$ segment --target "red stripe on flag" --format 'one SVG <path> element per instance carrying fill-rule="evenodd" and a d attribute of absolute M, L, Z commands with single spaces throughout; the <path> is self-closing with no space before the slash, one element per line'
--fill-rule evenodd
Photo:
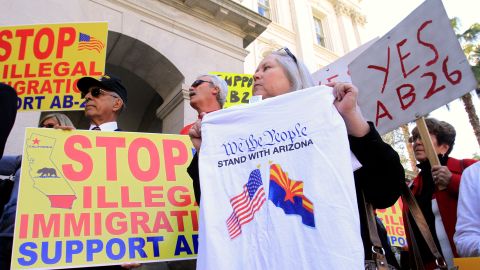
<path fill-rule="evenodd" d="M 226 221 L 229 234 L 231 239 L 233 239 L 238 236 L 241 232 L 241 226 L 253 220 L 255 214 L 261 207 L 266 200 L 264 191 L 263 186 L 259 188 L 251 200 L 248 195 L 248 191 L 246 185 L 245 185 L 242 193 L 237 196 L 233 197 L 231 200 L 233 211 L 230 217 Z"/>

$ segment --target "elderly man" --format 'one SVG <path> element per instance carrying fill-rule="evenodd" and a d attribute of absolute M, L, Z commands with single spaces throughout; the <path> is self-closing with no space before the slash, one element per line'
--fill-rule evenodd
<path fill-rule="evenodd" d="M 228 89 L 227 83 L 222 79 L 215 75 L 199 75 L 189 89 L 190 103 L 191 107 L 195 109 L 198 113 L 199 120 L 203 115 L 203 114 L 219 110 L 222 108 L 225 102 Z M 196 260 L 188 260 L 184 261 L 177 261 L 169 262 L 168 265 L 170 270 L 178 270 L 176 269 L 191 270 L 196 269 Z M 192 123 L 185 126 L 179 133 L 183 135 L 188 135 L 191 128 L 195 123 Z M 194 189 L 199 189 L 198 183 L 194 182 Z M 197 162 L 197 156 L 195 155 L 194 161 Z"/>
<path fill-rule="evenodd" d="M 120 130 L 117 123 L 117 119 L 120 113 L 126 108 L 127 98 L 127 89 L 122 85 L 121 80 L 113 76 L 105 75 L 98 79 L 90 77 L 84 77 L 77 81 L 77 88 L 82 92 L 82 97 L 86 99 L 85 108 L 85 115 L 90 121 L 90 130 L 114 131 L 118 131 Z"/>
<path fill-rule="evenodd" d="M 200 118 L 202 113 L 207 113 L 215 111 L 221 109 L 225 103 L 228 87 L 225 81 L 219 77 L 215 75 L 201 75 L 194 81 L 189 89 L 190 100 L 190 104 L 198 113 L 198 117 Z M 183 128 L 179 133 L 183 135 L 188 135 L 190 129 L 194 123 L 191 123 Z"/>
<path fill-rule="evenodd" d="M 122 84 L 120 79 L 110 75 L 105 75 L 98 79 L 90 77 L 84 77 L 78 80 L 77 87 L 81 92 L 83 98 L 85 98 L 85 115 L 90 121 L 90 130 L 107 131 L 120 131 L 117 121 L 119 114 L 126 108 L 127 98 L 127 90 Z M 139 264 L 133 263 L 128 263 L 121 266 L 116 265 L 97 267 L 95 269 L 109 270 L 112 269 L 123 269 L 123 270 L 139 266 Z M 77 269 L 92 269 L 90 268 L 74 268 Z"/>

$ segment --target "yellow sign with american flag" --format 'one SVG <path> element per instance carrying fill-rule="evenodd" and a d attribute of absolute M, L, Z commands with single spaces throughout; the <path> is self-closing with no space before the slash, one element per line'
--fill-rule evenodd
<path fill-rule="evenodd" d="M 18 111 L 40 111 L 83 110 L 84 103 L 76 86 L 76 81 L 80 78 L 86 76 L 98 77 L 104 74 L 107 45 L 108 26 L 107 22 L 89 22 L 82 23 L 44 24 L 0 27 L 0 81 L 9 85 L 16 89 L 18 96 L 17 105 Z"/>

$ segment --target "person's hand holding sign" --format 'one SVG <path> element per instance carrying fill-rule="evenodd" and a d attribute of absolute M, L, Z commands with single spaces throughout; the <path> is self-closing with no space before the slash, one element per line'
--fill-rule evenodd
<path fill-rule="evenodd" d="M 364 118 L 357 104 L 358 90 L 355 86 L 349 83 L 332 82 L 327 84 L 327 86 L 333 87 L 333 94 L 335 98 L 334 105 L 344 120 L 346 125 L 348 134 L 357 137 L 362 137 L 370 131 L 370 127 Z"/>
<path fill-rule="evenodd" d="M 202 139 L 201 136 L 201 122 L 203 118 L 206 114 L 205 112 L 202 112 L 199 117 L 199 118 L 191 128 L 189 131 L 189 135 L 193 145 L 195 148 L 197 152 L 199 152 L 201 144 Z"/>
<path fill-rule="evenodd" d="M 447 166 L 443 166 L 436 165 L 432 166 L 432 177 L 435 184 L 440 190 L 447 188 L 451 180 L 452 174 L 450 170 L 449 170 Z"/>

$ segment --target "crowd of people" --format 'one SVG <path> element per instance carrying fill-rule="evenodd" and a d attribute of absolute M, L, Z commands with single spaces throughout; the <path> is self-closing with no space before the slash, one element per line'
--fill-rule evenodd
<path fill-rule="evenodd" d="M 480 165 L 473 159 L 458 160 L 449 156 L 454 146 L 456 133 L 451 124 L 427 117 L 426 122 L 435 151 L 440 160 L 440 165 L 431 166 L 421 137 L 417 128 L 413 128 L 410 140 L 420 171 L 411 184 L 410 189 L 419 205 L 435 243 L 449 267 L 453 267 L 453 258 L 464 256 L 480 256 L 480 208 L 475 204 L 480 197 Z M 366 260 L 379 255 L 373 249 L 367 226 L 367 214 L 362 206 L 362 197 L 376 209 L 391 207 L 401 195 L 405 180 L 405 174 L 398 155 L 392 147 L 383 141 L 372 123 L 365 120 L 357 104 L 358 90 L 354 85 L 347 83 L 329 83 L 335 100 L 333 104 L 345 123 L 350 150 L 362 166 L 353 172 L 361 227 L 360 231 Z M 20 179 L 21 156 L 2 156 L 6 139 L 15 119 L 16 109 L 16 93 L 11 87 L 1 84 L 0 95 L 0 114 L 6 116 L 0 128 L 0 155 L 0 175 L 13 175 L 14 186 L 0 217 L 0 269 L 8 269 L 10 264 L 18 187 Z M 254 74 L 253 94 L 265 100 L 315 86 L 308 69 L 288 49 L 284 48 L 273 52 L 261 61 Z M 121 131 L 116 119 L 127 107 L 127 90 L 118 78 L 112 75 L 105 75 L 98 79 L 87 77 L 81 78 L 77 84 L 82 96 L 86 100 L 85 115 L 90 121 L 90 131 Z M 179 134 L 189 135 L 196 152 L 187 170 L 193 181 L 194 195 L 200 205 L 201 198 L 199 166 L 198 160 L 202 147 L 202 120 L 205 114 L 221 110 L 227 96 L 227 83 L 216 75 L 200 75 L 192 84 L 189 90 L 190 104 L 198 113 L 197 121 L 184 127 Z M 406 227 L 410 261 L 415 255 L 413 249 L 416 248 L 426 269 L 435 269 L 438 265 L 438 260 L 432 255 L 415 222 L 407 221 L 412 215 L 404 208 L 404 224 L 411 224 L 411 228 Z M 71 130 L 75 129 L 73 123 L 64 114 L 54 113 L 45 116 L 39 122 L 38 127 Z M 381 224 L 376 223 L 377 227 L 388 264 L 398 269 L 410 269 L 410 265 L 399 265 L 389 246 L 385 231 Z M 169 269 L 195 269 L 194 264 L 178 266 L 172 263 Z M 141 266 L 136 264 L 124 264 L 122 268 L 131 268 Z M 106 266 L 101 269 L 120 268 L 120 266 Z"/>

